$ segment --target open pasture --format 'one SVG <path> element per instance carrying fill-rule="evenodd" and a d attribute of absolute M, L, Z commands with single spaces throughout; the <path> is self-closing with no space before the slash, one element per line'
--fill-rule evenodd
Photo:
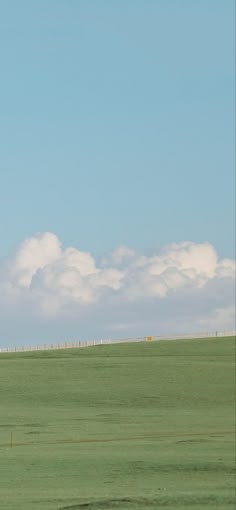
<path fill-rule="evenodd" d="M 5 510 L 109 510 L 114 508 L 121 510 L 175 509 L 180 510 L 230 510 L 234 508 L 235 486 L 235 371 L 235 338 L 215 338 L 211 339 L 99 346 L 90 348 L 0 355 L 0 509 Z"/>

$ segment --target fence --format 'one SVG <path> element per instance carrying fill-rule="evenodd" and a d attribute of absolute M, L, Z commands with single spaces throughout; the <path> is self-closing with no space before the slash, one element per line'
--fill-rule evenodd
<path fill-rule="evenodd" d="M 10 347 L 4 348 L 0 348 L 0 353 L 21 352 L 39 351 L 50 350 L 66 349 L 77 348 L 82 348 L 100 345 L 144 342 L 148 340 L 156 341 L 179 340 L 186 339 L 186 340 L 206 338 L 221 337 L 236 336 L 236 331 L 222 331 L 206 332 L 177 335 L 158 335 L 150 337 L 150 336 L 132 338 L 114 339 L 107 339 L 80 341 L 70 341 L 63 343 L 55 343 L 39 345 L 23 346 L 20 347 L 16 346 L 12 348 Z"/>

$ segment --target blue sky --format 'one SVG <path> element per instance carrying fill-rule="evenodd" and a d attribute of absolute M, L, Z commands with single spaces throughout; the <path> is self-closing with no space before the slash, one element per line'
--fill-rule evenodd
<path fill-rule="evenodd" d="M 53 0 L 2 0 L 0 7 L 0 109 L 1 113 L 0 124 L 0 258 L 9 257 L 23 240 L 38 233 L 51 232 L 60 238 L 64 245 L 92 253 L 98 259 L 118 246 L 124 245 L 148 256 L 159 251 L 163 245 L 175 242 L 210 243 L 221 258 L 234 258 L 234 154 L 235 150 L 234 135 L 234 0 Z"/>
<path fill-rule="evenodd" d="M 187 240 L 212 242 L 222 256 L 232 256 L 234 251 L 233 233 L 234 207 L 234 1 L 201 1 L 147 0 L 37 1 L 1 1 L 0 14 L 1 66 L 0 187 L 1 255 L 5 255 L 22 239 L 37 232 L 54 231 L 65 243 L 74 244 L 99 255 L 119 244 L 129 244 L 139 250 L 151 251 L 168 242 Z"/>

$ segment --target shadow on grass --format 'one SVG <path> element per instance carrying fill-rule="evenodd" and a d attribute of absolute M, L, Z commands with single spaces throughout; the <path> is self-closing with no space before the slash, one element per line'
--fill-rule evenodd
<path fill-rule="evenodd" d="M 117 498 L 95 501 L 90 501 L 73 505 L 60 507 L 60 510 L 78 510 L 82 509 L 93 510 L 100 510 L 114 508 L 136 508 L 140 507 L 144 508 L 153 507 L 167 507 L 172 506 L 182 508 L 186 506 L 214 505 L 214 508 L 218 507 L 222 509 L 234 505 L 234 497 L 210 495 L 206 496 L 185 495 L 181 495 L 176 497 L 170 496 L 163 496 L 151 498 L 130 498 L 132 497 Z"/>

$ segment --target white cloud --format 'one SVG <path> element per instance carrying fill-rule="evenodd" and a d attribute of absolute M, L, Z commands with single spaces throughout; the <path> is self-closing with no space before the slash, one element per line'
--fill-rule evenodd
<path fill-rule="evenodd" d="M 235 318 L 235 306 L 227 306 L 229 307 L 221 308 L 217 308 L 206 318 L 204 318 L 199 320 L 199 324 L 202 324 L 203 326 L 207 325 L 210 329 L 214 330 L 215 326 L 215 324 L 220 325 L 220 329 L 224 330 L 225 326 L 227 328 L 228 324 L 234 324 Z M 235 325 L 234 328 L 232 329 L 235 329 Z"/>
<path fill-rule="evenodd" d="M 61 245 L 57 237 L 51 233 L 44 233 L 30 238 L 23 241 L 12 260 L 9 261 L 10 271 L 10 276 L 15 282 L 16 286 L 23 287 L 29 287 L 33 277 L 39 269 L 43 268 L 59 259 L 61 255 Z"/>
<path fill-rule="evenodd" d="M 235 261 L 230 259 L 222 259 L 224 260 L 220 261 L 219 262 L 216 269 L 216 275 L 221 278 L 223 277 L 227 277 L 232 278 L 230 277 L 235 277 Z"/>
<path fill-rule="evenodd" d="M 42 233 L 25 240 L 11 257 L 0 263 L 0 315 L 20 320 L 23 315 L 26 322 L 29 315 L 39 321 L 56 320 L 70 320 L 82 326 L 85 332 L 88 321 L 94 321 L 94 331 L 99 330 L 114 332 L 119 330 L 136 332 L 156 326 L 167 332 L 182 325 L 190 329 L 221 325 L 225 327 L 233 327 L 235 261 L 228 259 L 219 260 L 215 249 L 208 243 L 201 243 L 186 242 L 171 244 L 163 248 L 160 253 L 149 257 L 137 254 L 129 248 L 122 246 L 106 256 L 99 266 L 90 253 L 81 251 L 74 247 L 63 248 L 58 238 L 53 233 Z"/>
<path fill-rule="evenodd" d="M 186 287 L 193 287 L 198 288 L 204 286 L 209 280 L 223 273 L 233 276 L 233 261 L 225 261 L 218 262 L 217 253 L 209 243 L 197 244 L 190 242 L 183 242 L 178 244 L 172 244 L 164 247 L 160 254 L 150 257 L 137 257 L 127 272 L 128 281 L 127 292 L 130 298 L 135 299 L 142 296 L 165 297 L 169 292 Z"/>
<path fill-rule="evenodd" d="M 118 266 L 126 264 L 129 260 L 134 258 L 135 256 L 135 251 L 125 246 L 119 246 L 108 255 L 102 259 L 102 265 L 107 265 L 112 264 L 118 265 Z"/>

